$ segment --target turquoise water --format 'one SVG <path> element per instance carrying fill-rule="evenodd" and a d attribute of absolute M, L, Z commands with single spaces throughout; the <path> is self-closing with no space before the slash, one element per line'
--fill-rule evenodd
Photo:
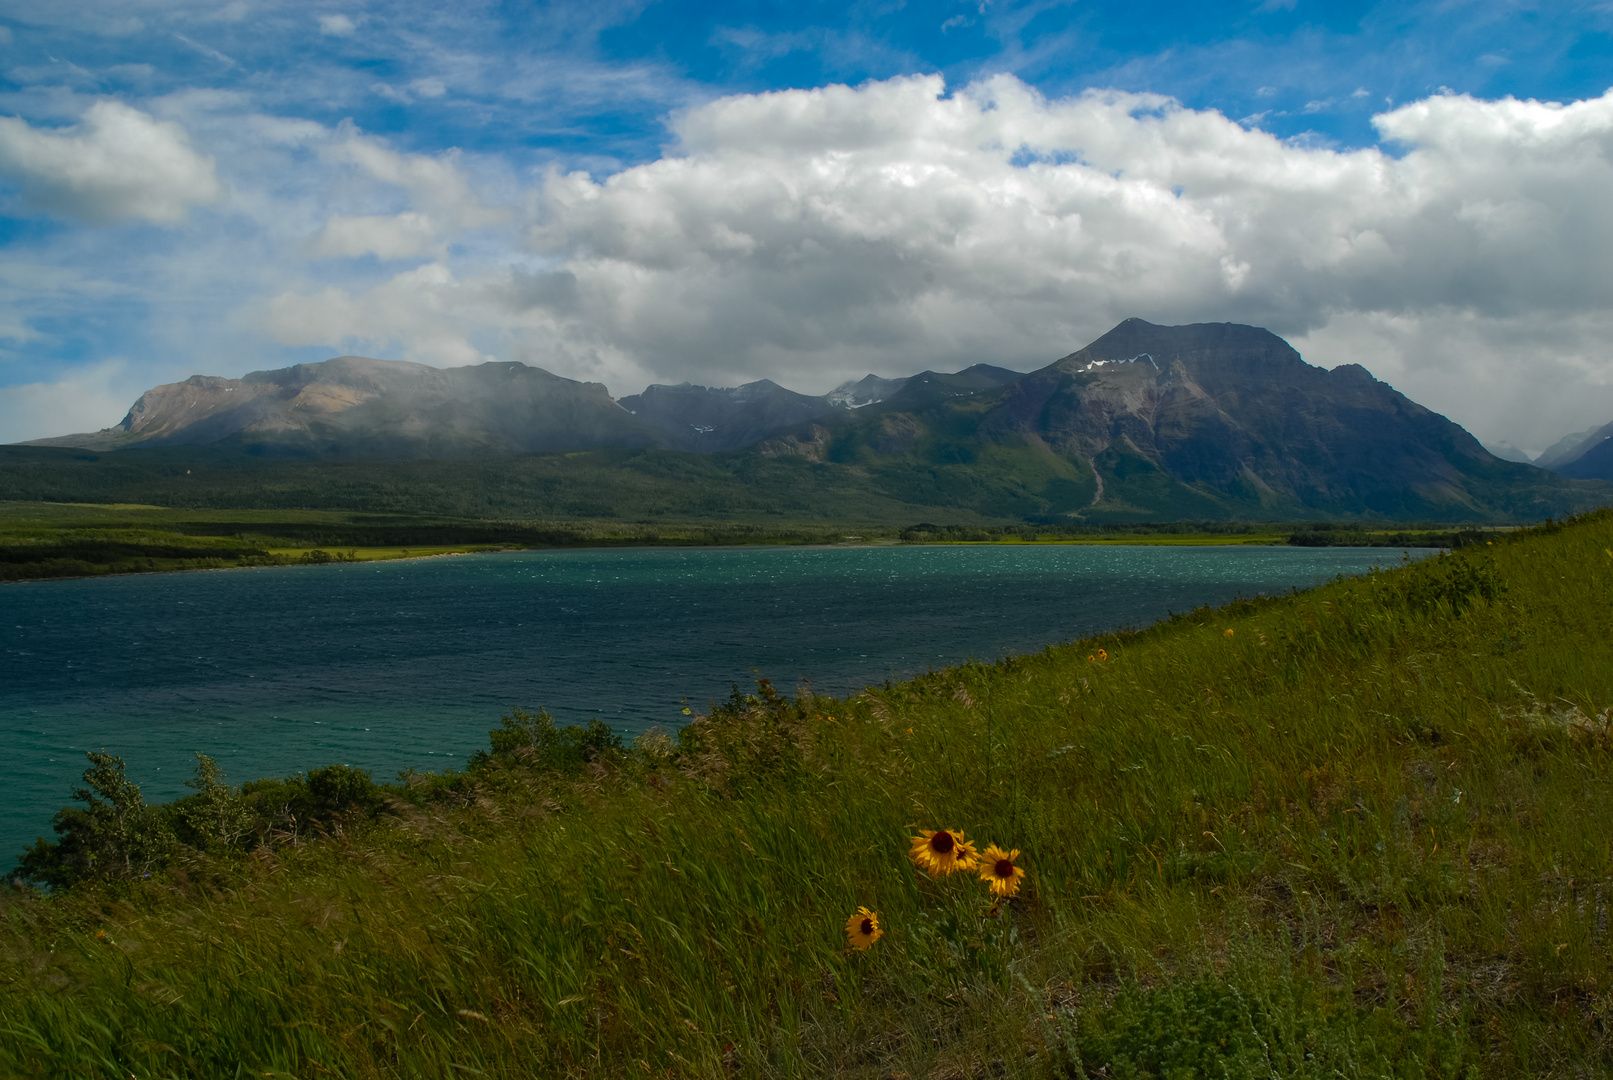
<path fill-rule="evenodd" d="M 44 832 L 82 773 L 84 750 L 105 748 L 124 757 L 149 801 L 182 795 L 198 750 L 216 757 L 234 782 L 343 761 L 390 780 L 402 768 L 438 769 L 461 766 L 507 709 L 547 707 L 562 723 L 599 717 L 626 734 L 680 722 L 683 700 L 698 708 L 763 674 L 789 690 L 803 681 L 834 695 L 972 658 L 989 659 L 1256 593 L 1278 593 L 1401 559 L 1400 550 L 1262 547 L 914 547 L 646 549 L 522 552 L 385 563 L 272 568 L 19 584 L 0 587 L 0 745 L 6 749 L 5 796 L 0 802 L 0 862 Z"/>

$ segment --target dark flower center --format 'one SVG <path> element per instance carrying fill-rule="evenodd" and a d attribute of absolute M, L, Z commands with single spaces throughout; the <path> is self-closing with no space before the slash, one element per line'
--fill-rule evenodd
<path fill-rule="evenodd" d="M 872 918 L 864 918 L 860 924 L 860 931 L 863 936 L 872 936 L 874 929 L 874 923 Z"/>
<path fill-rule="evenodd" d="M 994 868 L 995 875 L 1000 878 L 1010 878 L 1014 876 L 1014 865 L 1011 860 L 1003 859 L 996 862 Z"/>
<path fill-rule="evenodd" d="M 949 832 L 941 831 L 933 835 L 931 842 L 931 849 L 938 854 L 947 854 L 952 852 L 955 846 L 954 839 Z"/>

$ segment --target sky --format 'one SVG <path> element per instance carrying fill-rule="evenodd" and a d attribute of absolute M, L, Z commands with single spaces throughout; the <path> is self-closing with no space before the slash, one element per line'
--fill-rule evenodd
<path fill-rule="evenodd" d="M 1322 367 L 1354 362 L 1485 439 L 1539 451 L 1564 434 L 1613 419 L 1613 0 L 1393 2 L 1086 0 L 494 3 L 281 2 L 273 0 L 0 0 L 0 443 L 113 425 L 146 388 L 197 374 L 231 376 L 351 353 L 444 366 L 514 359 L 630 395 L 652 382 L 733 385 L 764 377 L 812 394 L 868 373 L 895 376 L 984 362 L 1030 371 L 1077 350 L 1123 319 L 1248 322 L 1274 330 Z"/>

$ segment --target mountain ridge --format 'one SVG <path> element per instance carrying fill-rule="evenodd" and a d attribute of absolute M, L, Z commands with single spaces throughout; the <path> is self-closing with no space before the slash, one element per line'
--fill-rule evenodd
<path fill-rule="evenodd" d="M 917 502 L 917 493 L 955 488 L 992 470 L 1018 485 L 1012 496 L 999 492 L 1000 508 L 1015 505 L 1015 515 L 1063 520 L 1304 516 L 1320 513 L 1401 518 L 1509 515 L 1542 517 L 1559 512 L 1567 489 L 1542 469 L 1497 459 L 1458 424 L 1408 399 L 1355 363 L 1329 370 L 1307 364 L 1289 344 L 1265 329 L 1226 323 L 1164 327 L 1129 318 L 1088 346 L 1001 387 L 963 399 L 926 402 L 907 410 L 895 396 L 878 416 L 844 415 L 793 430 L 757 445 L 757 453 L 857 465 L 883 478 L 886 491 Z"/>
<path fill-rule="evenodd" d="M 803 395 L 765 378 L 733 388 L 654 384 L 638 394 L 613 400 L 604 384 L 579 382 L 521 362 L 496 362 L 448 368 L 350 355 L 250 373 L 238 379 L 201 375 L 146 390 L 118 424 L 100 431 L 30 440 L 22 445 L 108 450 L 184 445 L 248 446 L 261 453 L 338 457 L 420 457 L 633 447 L 675 449 L 706 453 L 737 449 L 794 424 L 841 410 L 877 404 L 914 383 L 969 390 L 998 385 L 1021 374 L 981 363 L 954 374 L 923 372 L 911 377 L 887 379 L 871 375 L 822 395 Z"/>
<path fill-rule="evenodd" d="M 196 375 L 143 393 L 119 424 L 99 432 L 37 440 L 25 444 L 107 450 L 186 445 L 247 446 L 263 453 L 335 457 L 425 457 L 573 449 L 579 441 L 594 447 L 667 446 L 659 430 L 619 407 L 602 384 L 578 382 L 514 361 L 442 369 L 401 361 L 345 356 L 322 362 L 248 373 L 240 379 Z"/>
<path fill-rule="evenodd" d="M 1613 501 L 1613 490 L 1497 458 L 1459 425 L 1411 400 L 1355 363 L 1327 370 L 1307 363 L 1285 340 L 1262 328 L 1229 323 L 1161 326 L 1130 318 L 1085 347 L 1026 374 L 979 363 L 955 373 L 924 371 L 902 379 L 863 378 L 820 396 L 799 394 L 766 379 L 731 388 L 656 385 L 616 402 L 601 384 L 576 382 L 517 362 L 448 369 L 353 357 L 251 374 L 239 381 L 200 376 L 147 391 L 115 429 L 34 443 L 95 449 L 200 447 L 267 457 L 435 459 L 618 449 L 658 455 L 681 451 L 714 458 L 716 472 L 737 477 L 768 472 L 746 463 L 791 460 L 807 471 L 796 482 L 859 490 L 902 505 L 963 508 L 990 518 L 1036 521 L 1267 520 L 1322 516 L 1435 521 L 1535 520 Z M 636 458 L 621 468 L 646 469 L 651 458 Z"/>

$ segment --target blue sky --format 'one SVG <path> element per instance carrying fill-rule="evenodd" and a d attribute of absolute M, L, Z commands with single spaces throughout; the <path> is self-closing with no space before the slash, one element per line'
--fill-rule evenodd
<path fill-rule="evenodd" d="M 811 392 L 872 369 L 884 375 L 982 359 L 1028 370 L 1075 349 L 1122 317 L 1255 320 L 1291 338 L 1314 363 L 1357 361 L 1485 437 L 1540 448 L 1566 430 L 1612 419 L 1606 197 L 1612 141 L 1613 3 L 888 3 L 307 4 L 17 0 L 0 6 L 0 441 L 112 424 L 143 388 L 198 372 L 229 375 L 352 351 L 439 364 L 515 358 L 631 394 L 650 381 L 734 382 L 765 376 Z"/>

